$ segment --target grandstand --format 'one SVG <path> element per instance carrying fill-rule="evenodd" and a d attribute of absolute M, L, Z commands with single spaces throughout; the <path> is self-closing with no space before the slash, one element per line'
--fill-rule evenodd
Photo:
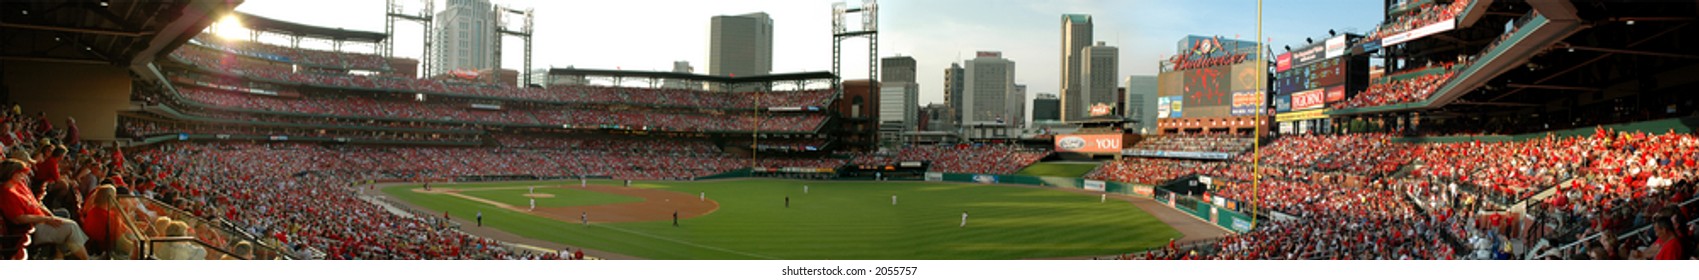
<path fill-rule="evenodd" d="M 1030 145 L 1044 137 L 870 147 L 866 102 L 849 87 L 877 88 L 877 81 L 843 82 L 834 72 L 780 73 L 760 76 L 714 77 L 689 73 L 560 68 L 548 70 L 548 84 L 522 88 L 475 72 L 418 78 L 414 60 L 383 56 L 376 49 L 390 42 L 379 34 L 236 14 L 258 31 L 372 45 L 373 51 L 322 49 L 203 35 L 212 17 L 233 13 L 229 2 L 185 0 L 111 3 L 151 36 L 80 32 L 89 53 L 15 52 L 6 41 L 5 92 L 12 110 L 0 110 L 0 146 L 8 206 L 39 204 L 66 213 L 4 207 L 0 252 L 14 259 L 584 259 L 585 248 L 641 247 L 638 252 L 664 257 L 698 256 L 664 251 L 715 251 L 705 256 L 774 259 L 762 252 L 671 249 L 649 244 L 574 244 L 576 254 L 537 248 L 488 234 L 483 212 L 438 210 L 423 204 L 519 208 L 460 192 L 472 182 L 543 184 L 561 193 L 612 189 L 657 197 L 620 197 L 631 201 L 678 200 L 713 206 L 688 215 L 708 216 L 724 203 L 728 210 L 750 212 L 752 196 L 791 209 L 792 187 L 819 181 L 763 180 L 783 192 L 759 193 L 766 186 L 729 179 L 708 182 L 711 187 L 664 185 L 740 177 L 834 180 L 815 184 L 854 190 L 883 208 L 885 195 L 904 191 L 940 191 L 907 201 L 952 200 L 962 206 L 1039 205 L 1005 221 L 1052 223 L 1048 215 L 1107 215 L 1122 223 L 1055 235 L 1119 246 L 1023 249 L 986 253 L 997 258 L 1080 257 L 1055 252 L 1117 253 L 1116 259 L 1693 259 L 1695 192 L 1699 190 L 1693 4 L 1472 0 L 1389 1 L 1386 21 L 1366 34 L 1346 34 L 1306 49 L 1337 53 L 1273 68 L 1330 69 L 1343 76 L 1335 81 L 1286 85 L 1279 79 L 1313 73 L 1275 73 L 1274 92 L 1242 102 L 1215 104 L 1216 115 L 1167 121 L 1160 135 L 1135 135 L 1113 123 L 1047 136 L 1054 146 Z M 97 12 L 70 12 L 0 29 L 19 40 L 51 40 L 56 31 L 93 28 L 76 20 Z M 1011 231 L 1000 227 L 963 238 L 927 230 L 922 246 L 952 240 L 1051 239 L 1049 230 Z M 1106 240 L 1094 231 L 1186 240 L 1185 246 L 1134 248 L 1151 240 Z M 660 221 L 615 219 L 664 214 L 664 207 L 595 222 L 627 222 L 635 233 Z M 966 201 L 978 185 L 1022 185 L 992 190 L 1008 201 Z M 90 238 L 33 238 L 28 229 L 82 232 Z M 0 14 L 47 9 L 33 2 L 0 6 Z M 938 209 L 898 208 L 866 212 L 896 217 Z M 1380 59 L 1390 74 L 1369 80 L 1367 60 Z M 1244 129 L 1268 123 L 1298 123 L 1264 135 Z M 395 192 L 430 196 L 435 201 L 391 200 Z M 976 252 L 926 252 L 928 258 L 971 257 Z M 511 224 L 561 222 L 542 213 Z M 593 251 L 588 258 L 624 258 L 631 252 Z M 1305 107 L 1279 109 L 1281 100 L 1309 98 Z M 869 227 L 899 237 L 902 228 L 878 223 Z M 749 195 L 710 200 L 708 189 Z M 1132 203 L 1107 205 L 1110 193 Z M 1270 120 L 1244 115 L 1280 111 Z M 511 199 L 547 197 L 528 191 Z M 1085 163 L 1043 162 L 1068 157 Z"/>

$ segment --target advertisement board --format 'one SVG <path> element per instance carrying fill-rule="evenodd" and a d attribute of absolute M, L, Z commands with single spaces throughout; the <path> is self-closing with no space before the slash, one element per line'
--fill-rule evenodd
<path fill-rule="evenodd" d="M 1096 191 L 1101 192 L 1106 190 L 1106 181 L 1090 180 L 1083 180 L 1083 187 L 1085 190 Z"/>
<path fill-rule="evenodd" d="M 1288 94 L 1312 88 L 1310 79 L 1311 75 L 1310 66 L 1297 66 L 1284 71 L 1275 73 L 1274 92 L 1280 94 Z"/>
<path fill-rule="evenodd" d="M 924 176 L 925 176 L 925 181 L 943 181 L 943 173 L 939 172 L 926 172 Z"/>
<path fill-rule="evenodd" d="M 1381 49 L 1381 41 L 1377 40 L 1372 41 L 1362 42 L 1360 45 L 1362 52 L 1366 54 L 1376 52 Z"/>
<path fill-rule="evenodd" d="M 1292 67 L 1307 65 L 1324 59 L 1325 49 L 1325 44 L 1315 44 L 1291 51 L 1292 57 L 1291 63 Z"/>
<path fill-rule="evenodd" d="M 1165 119 L 1170 117 L 1171 111 L 1171 101 L 1169 96 L 1163 96 L 1157 98 L 1157 117 Z"/>
<path fill-rule="evenodd" d="M 1154 189 L 1151 187 L 1142 186 L 1138 186 L 1133 188 L 1133 193 L 1140 196 L 1145 197 L 1150 197 L 1154 195 Z"/>
<path fill-rule="evenodd" d="M 1256 115 L 1258 108 L 1264 106 L 1261 104 L 1266 104 L 1265 95 L 1261 91 L 1235 91 L 1233 94 L 1233 103 L 1230 110 L 1231 115 L 1236 116 L 1243 116 Z"/>
<path fill-rule="evenodd" d="M 1118 154 L 1122 152 L 1122 148 L 1123 134 L 1068 134 L 1066 135 L 1058 135 L 1055 139 L 1055 150 L 1059 152 L 1092 153 L 1099 153 Z"/>
<path fill-rule="evenodd" d="M 1276 65 L 1277 67 L 1276 72 L 1282 72 L 1286 71 L 1292 67 L 1291 63 L 1292 57 L 1292 53 L 1284 53 L 1277 56 L 1277 61 Z"/>
<path fill-rule="evenodd" d="M 1451 30 L 1456 27 L 1456 19 L 1451 19 L 1438 22 L 1404 32 L 1386 36 L 1381 40 L 1380 45 L 1383 47 L 1388 46 L 1392 46 L 1431 35 Z"/>
<path fill-rule="evenodd" d="M 985 184 L 994 184 L 998 182 L 998 177 L 994 175 L 976 174 L 971 177 L 974 182 Z"/>
<path fill-rule="evenodd" d="M 1291 94 L 1291 110 L 1296 111 L 1320 108 L 1324 105 L 1325 95 L 1324 89 L 1313 89 Z"/>
<path fill-rule="evenodd" d="M 1265 70 L 1259 71 L 1259 67 L 1266 69 L 1266 64 L 1259 60 L 1254 60 L 1244 63 L 1236 64 L 1231 67 L 1231 74 L 1233 78 L 1229 86 L 1230 91 L 1234 92 L 1257 89 L 1259 77 L 1267 71 Z"/>
<path fill-rule="evenodd" d="M 1305 110 L 1279 114 L 1276 115 L 1276 122 L 1286 122 L 1318 119 L 1327 118 L 1326 114 L 1328 110 L 1322 109 L 1316 109 L 1314 110 Z"/>
<path fill-rule="evenodd" d="M 1274 102 L 1277 114 L 1278 113 L 1288 112 L 1291 111 L 1291 103 L 1292 99 L 1290 94 L 1283 94 L 1275 97 Z"/>
<path fill-rule="evenodd" d="M 1324 58 L 1334 58 L 1343 55 L 1347 49 L 1345 36 L 1338 36 L 1326 40 L 1324 43 L 1325 47 Z"/>
<path fill-rule="evenodd" d="M 1183 115 L 1182 108 L 1183 110 L 1184 104 L 1183 99 L 1179 96 L 1170 97 L 1171 106 L 1170 107 L 1171 113 L 1170 118 L 1181 118 Z"/>
<path fill-rule="evenodd" d="M 1327 103 L 1342 102 L 1345 98 L 1345 89 L 1343 85 L 1337 85 L 1335 86 L 1327 87 L 1325 90 L 1325 99 Z"/>

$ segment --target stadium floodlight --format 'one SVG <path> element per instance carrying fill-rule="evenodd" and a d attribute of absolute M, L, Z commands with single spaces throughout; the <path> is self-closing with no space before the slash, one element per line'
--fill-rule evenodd
<path fill-rule="evenodd" d="M 1635 21 L 1633 20 L 1629 20 L 1625 23 L 1630 26 L 1631 26 L 1635 24 Z"/>

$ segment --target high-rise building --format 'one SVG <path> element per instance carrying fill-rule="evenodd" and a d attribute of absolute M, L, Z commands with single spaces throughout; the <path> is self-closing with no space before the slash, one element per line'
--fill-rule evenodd
<path fill-rule="evenodd" d="M 1124 114 L 1125 119 L 1135 122 L 1131 130 L 1143 133 L 1156 133 L 1157 112 L 1158 78 L 1154 76 L 1144 75 L 1135 75 L 1125 78 L 1125 86 L 1127 94 Z"/>
<path fill-rule="evenodd" d="M 668 79 L 664 81 L 664 88 L 681 89 L 691 89 L 693 88 L 698 89 L 702 88 L 700 84 L 694 84 L 689 81 L 676 79 Z M 682 73 L 689 74 L 694 73 L 694 67 L 690 65 L 688 61 L 675 61 L 671 72 L 676 73 Z"/>
<path fill-rule="evenodd" d="M 1062 18 L 1061 35 L 1061 43 L 1060 98 L 1063 103 L 1062 108 L 1064 121 L 1074 121 L 1084 114 L 1086 109 L 1075 104 L 1089 104 L 1078 100 L 1089 99 L 1082 96 L 1080 75 L 1081 75 L 1085 49 L 1089 47 L 1093 41 L 1093 25 L 1091 16 L 1082 14 L 1063 14 Z"/>
<path fill-rule="evenodd" d="M 772 69 L 773 43 L 773 22 L 769 16 L 763 12 L 741 15 L 725 15 L 712 17 L 711 23 L 708 64 L 709 75 L 724 76 L 756 76 L 770 74 Z"/>
<path fill-rule="evenodd" d="M 1027 86 L 1023 84 L 1015 84 L 1014 90 L 1007 103 L 1008 107 L 1006 113 L 1007 117 L 1005 121 L 1012 127 L 1023 127 L 1026 122 L 1026 115 L 1027 91 Z"/>
<path fill-rule="evenodd" d="M 918 119 L 918 85 L 913 82 L 881 82 L 877 120 L 881 136 L 880 139 L 889 140 L 895 140 L 900 139 L 900 134 L 905 131 L 915 131 Z"/>
<path fill-rule="evenodd" d="M 950 110 L 950 106 L 946 104 L 932 103 L 920 109 L 920 114 L 923 118 L 921 125 L 918 129 L 924 131 L 940 131 L 953 132 L 955 129 L 949 116 Z"/>
<path fill-rule="evenodd" d="M 436 28 L 433 50 L 436 63 L 425 76 L 432 77 L 457 70 L 478 71 L 494 68 L 497 63 L 495 53 L 496 40 L 500 40 L 499 34 L 495 33 L 496 27 L 494 10 L 489 0 L 448 0 L 446 9 L 436 14 L 434 24 Z"/>
<path fill-rule="evenodd" d="M 1039 93 L 1032 102 L 1032 119 L 1033 123 L 1037 123 L 1041 121 L 1060 121 L 1060 101 L 1056 94 L 1046 93 Z"/>
<path fill-rule="evenodd" d="M 917 83 L 916 76 L 916 59 L 906 56 L 897 56 L 893 57 L 881 58 L 880 75 L 880 82 L 900 82 Z"/>
<path fill-rule="evenodd" d="M 962 113 L 964 96 L 966 70 L 958 63 L 952 63 L 950 68 L 945 69 L 944 94 L 945 102 L 948 107 L 947 113 L 948 113 L 947 119 L 951 125 L 960 124 L 962 120 Z"/>
<path fill-rule="evenodd" d="M 1013 117 L 1008 110 L 1010 100 L 1014 98 L 1015 62 L 1001 57 L 1001 52 L 987 51 L 980 51 L 975 58 L 967 61 L 964 74 L 963 105 L 959 110 L 963 118 L 960 124 L 964 126 L 972 125 L 983 126 L 1008 126 Z"/>
<path fill-rule="evenodd" d="M 1117 105 L 1118 54 L 1118 49 L 1098 41 L 1097 45 L 1085 48 L 1081 55 L 1082 59 L 1081 71 L 1079 76 L 1080 94 L 1076 99 L 1063 99 L 1064 115 L 1067 121 L 1084 120 L 1116 113 L 1112 110 Z"/>

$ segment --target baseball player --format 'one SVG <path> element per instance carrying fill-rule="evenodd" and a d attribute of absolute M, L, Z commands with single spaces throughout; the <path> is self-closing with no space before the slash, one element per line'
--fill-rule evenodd
<path fill-rule="evenodd" d="M 966 222 L 968 218 L 968 215 L 966 211 L 965 211 L 963 212 L 962 213 L 962 218 L 960 227 L 965 227 Z"/>
<path fill-rule="evenodd" d="M 581 221 L 584 226 L 586 226 L 588 225 L 587 218 L 587 212 L 581 212 Z"/>
<path fill-rule="evenodd" d="M 529 201 L 530 205 L 530 209 L 529 207 L 528 211 L 534 211 L 536 205 L 535 200 L 535 198 L 531 198 Z"/>

